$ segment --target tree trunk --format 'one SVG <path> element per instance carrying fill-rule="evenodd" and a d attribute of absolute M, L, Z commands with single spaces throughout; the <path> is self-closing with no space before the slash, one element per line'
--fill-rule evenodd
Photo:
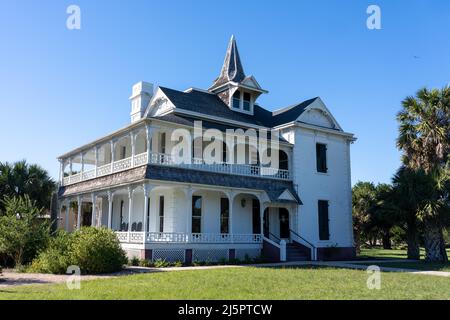
<path fill-rule="evenodd" d="M 384 249 L 388 249 L 388 250 L 392 249 L 391 243 L 390 230 L 391 229 L 386 229 L 388 230 L 383 230 L 382 237 L 383 250 Z"/>
<path fill-rule="evenodd" d="M 419 244 L 417 231 L 415 227 L 416 226 L 408 225 L 408 228 L 406 233 L 407 239 L 407 255 L 408 259 L 415 260 L 420 260 L 420 248 Z"/>
<path fill-rule="evenodd" d="M 425 235 L 424 233 L 425 247 L 426 255 L 425 260 L 429 262 L 439 262 L 444 263 L 448 261 L 447 254 L 445 248 L 445 243 L 443 238 L 442 227 L 438 224 L 434 222 L 429 222 L 425 222 Z"/>

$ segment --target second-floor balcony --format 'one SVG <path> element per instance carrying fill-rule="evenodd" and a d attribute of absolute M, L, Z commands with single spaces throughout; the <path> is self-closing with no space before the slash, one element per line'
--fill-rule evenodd
<path fill-rule="evenodd" d="M 65 176 L 63 179 L 63 185 L 69 185 L 123 171 L 147 164 L 160 165 L 184 168 L 226 174 L 239 175 L 257 177 L 286 180 L 290 180 L 291 176 L 289 170 L 246 164 L 237 164 L 221 162 L 217 163 L 207 163 L 202 159 L 194 158 L 189 162 L 177 162 L 171 154 L 151 152 L 149 154 L 146 152 L 122 159 L 84 171 Z"/>
<path fill-rule="evenodd" d="M 62 185 L 69 185 L 89 180 L 127 170 L 147 164 L 165 166 L 227 174 L 285 180 L 291 180 L 289 155 L 292 151 L 287 148 L 279 150 L 279 159 L 277 168 L 272 165 L 261 165 L 259 161 L 259 154 L 254 145 L 243 143 L 232 146 L 225 145 L 220 153 L 222 153 L 221 162 L 216 159 L 212 162 L 209 155 L 202 153 L 201 148 L 206 148 L 206 141 L 200 141 L 201 149 L 199 154 L 197 145 L 192 141 L 192 153 L 186 158 L 174 157 L 174 142 L 171 138 L 171 133 L 175 128 L 152 127 L 148 125 L 144 125 L 117 133 L 111 136 L 103 138 L 60 157 L 60 181 Z"/>

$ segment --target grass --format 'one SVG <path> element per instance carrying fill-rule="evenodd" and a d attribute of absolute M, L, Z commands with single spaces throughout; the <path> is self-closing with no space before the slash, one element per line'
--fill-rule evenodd
<path fill-rule="evenodd" d="M 38 285 L 9 288 L 0 288 L 0 299 L 184 299 L 334 299 L 450 299 L 450 278 L 398 273 L 381 273 L 381 290 L 369 290 L 366 284 L 369 275 L 365 271 L 333 268 L 266 268 L 243 267 L 233 268 L 146 273 L 107 279 L 101 279 L 81 282 L 81 290 L 68 290 L 65 284 L 49 285 Z"/>
<path fill-rule="evenodd" d="M 381 267 L 399 268 L 404 269 L 409 269 L 425 271 L 441 271 L 450 272 L 450 263 L 448 262 L 443 264 L 441 263 L 428 263 L 424 261 L 410 262 L 382 262 L 382 261 L 375 264 Z M 357 263 L 364 265 L 373 265 L 373 263 Z"/>
<path fill-rule="evenodd" d="M 362 248 L 360 253 L 358 257 L 360 258 L 367 259 L 407 259 L 407 250 L 405 249 L 393 249 L 389 250 L 378 248 Z M 421 259 L 424 259 L 425 255 L 425 250 L 421 247 L 420 252 Z M 447 249 L 447 254 L 450 258 L 450 249 Z"/>
<path fill-rule="evenodd" d="M 444 263 L 430 263 L 423 261 L 425 255 L 425 251 L 422 247 L 420 251 L 422 261 L 404 262 L 400 261 L 396 262 L 383 262 L 381 259 L 407 259 L 407 253 L 406 249 L 396 249 L 388 250 L 380 249 L 374 248 L 376 249 L 361 249 L 361 253 L 358 257 L 365 259 L 380 259 L 381 262 L 375 263 L 381 267 L 386 267 L 408 269 L 420 270 L 425 271 L 443 271 L 450 272 L 450 262 Z M 366 263 L 362 262 L 358 264 L 369 265 L 374 263 Z M 447 253 L 450 258 L 450 249 L 447 249 Z"/>

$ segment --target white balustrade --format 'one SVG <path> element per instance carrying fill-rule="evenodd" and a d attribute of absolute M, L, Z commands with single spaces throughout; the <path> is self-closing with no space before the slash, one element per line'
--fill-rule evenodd
<path fill-rule="evenodd" d="M 91 169 L 93 170 L 84 171 L 82 176 L 82 180 L 88 180 L 94 178 L 95 178 L 95 169 Z"/>
<path fill-rule="evenodd" d="M 86 171 L 81 176 L 81 173 L 65 177 L 62 184 L 67 185 L 87 180 L 117 172 L 123 171 L 134 167 L 143 165 L 147 163 L 152 164 L 172 166 L 176 166 L 185 168 L 220 173 L 269 178 L 285 180 L 290 180 L 291 176 L 289 170 L 243 164 L 232 164 L 223 162 L 215 163 L 206 163 L 203 159 L 193 158 L 191 163 L 178 163 L 174 157 L 170 154 L 156 153 L 152 152 L 149 160 L 146 153 L 142 153 L 134 156 L 134 160 L 132 164 L 132 157 L 130 157 L 113 162 L 111 173 L 111 164 L 106 164 L 97 168 L 97 175 L 95 175 L 95 169 Z"/>
<path fill-rule="evenodd" d="M 145 243 L 218 243 L 216 244 L 225 243 L 236 243 L 257 244 L 262 242 L 262 236 L 259 234 L 239 234 L 209 233 L 191 233 L 193 234 L 177 232 L 179 233 L 159 232 L 147 232 L 145 239 Z M 129 243 L 144 243 L 144 232 L 124 232 L 118 231 L 116 233 L 120 242 Z"/>
<path fill-rule="evenodd" d="M 147 163 L 147 153 L 143 153 L 136 155 L 134 158 L 134 166 L 138 166 L 143 165 Z"/>
<path fill-rule="evenodd" d="M 131 168 L 132 163 L 131 162 L 131 157 L 129 157 L 121 160 L 115 161 L 113 164 L 113 172 L 117 172 L 125 170 Z"/>
<path fill-rule="evenodd" d="M 119 242 L 125 242 L 125 243 L 129 242 L 129 232 L 121 232 L 117 231 L 115 232 L 118 238 Z"/>
<path fill-rule="evenodd" d="M 111 173 L 111 164 L 109 163 L 102 166 L 99 166 L 97 169 L 97 176 L 103 176 Z"/>

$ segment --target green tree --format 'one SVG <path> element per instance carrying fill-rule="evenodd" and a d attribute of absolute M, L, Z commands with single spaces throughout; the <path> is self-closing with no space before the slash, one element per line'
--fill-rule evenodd
<path fill-rule="evenodd" d="M 446 252 L 441 249 L 445 247 L 443 234 L 448 218 L 448 213 L 445 204 L 449 202 L 446 182 L 448 157 L 450 149 L 450 87 L 444 87 L 442 90 L 437 89 L 429 90 L 425 88 L 418 91 L 415 97 L 411 96 L 402 101 L 402 110 L 397 114 L 397 119 L 400 125 L 397 145 L 403 152 L 403 162 L 409 168 L 416 171 L 423 171 L 427 187 L 434 188 L 425 190 L 417 215 L 424 224 L 424 232 L 426 256 L 426 261 L 444 262 L 448 260 Z"/>
<path fill-rule="evenodd" d="M 376 197 L 376 188 L 374 184 L 370 182 L 358 182 L 353 186 L 352 191 L 352 206 L 353 222 L 355 245 L 358 252 L 360 251 L 360 246 L 367 241 L 371 239 L 369 234 L 372 226 L 371 221 L 371 217 L 372 209 L 375 205 L 377 200 Z"/>
<path fill-rule="evenodd" d="M 23 197 L 7 197 L 2 201 L 4 205 L 4 209 L 0 214 L 0 253 L 4 254 L 11 258 L 17 266 L 30 262 L 36 256 L 38 251 L 46 247 L 50 237 L 50 227 L 49 223 L 40 217 L 42 210 L 36 207 L 35 203 L 26 195 Z"/>
<path fill-rule="evenodd" d="M 392 185 L 382 183 L 377 185 L 375 188 L 375 197 L 376 201 L 370 210 L 371 215 L 371 227 L 380 235 L 384 249 L 392 249 L 391 236 L 391 230 L 398 221 L 398 211 L 395 194 Z"/>
<path fill-rule="evenodd" d="M 51 195 L 55 188 L 55 183 L 44 169 L 37 165 L 33 164 L 29 164 L 24 160 L 12 163 L 7 162 L 3 163 L 0 162 L 0 199 L 6 196 L 13 197 L 18 197 L 28 195 L 31 200 L 35 201 L 36 205 L 39 207 L 50 208 L 50 203 Z M 0 211 L 5 207 L 0 202 Z"/>

